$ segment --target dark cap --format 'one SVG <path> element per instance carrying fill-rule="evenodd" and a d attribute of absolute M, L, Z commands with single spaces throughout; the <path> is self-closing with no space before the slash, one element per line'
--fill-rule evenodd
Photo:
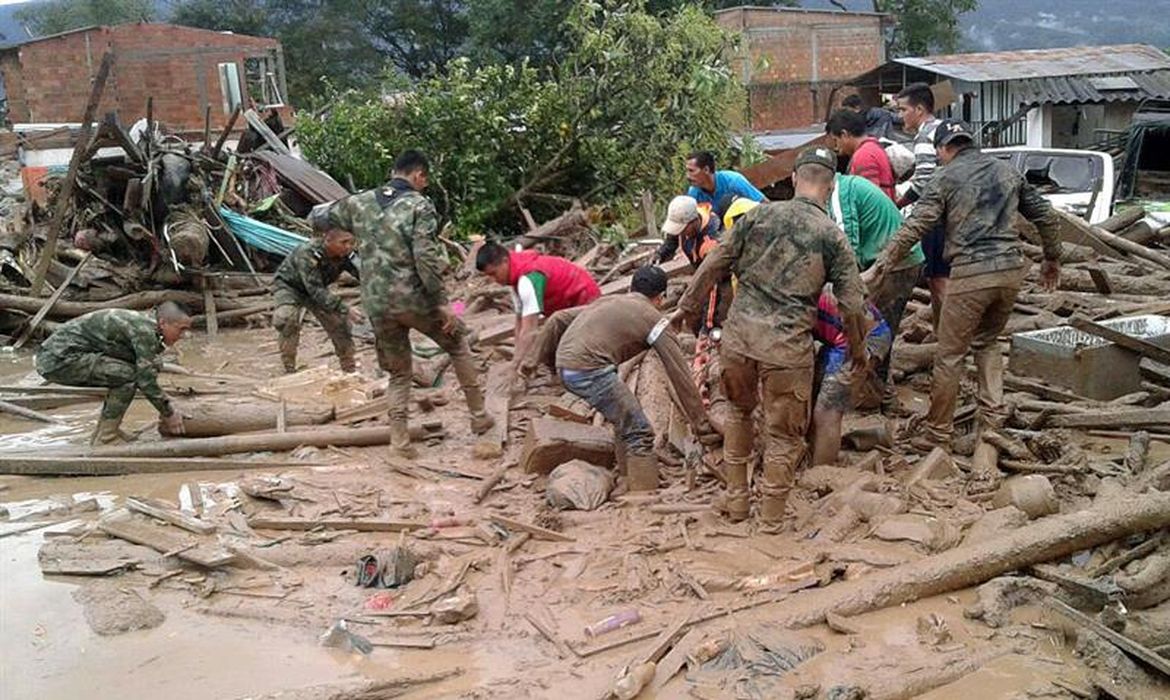
<path fill-rule="evenodd" d="M 837 168 L 837 161 L 836 154 L 829 148 L 825 146 L 814 146 L 806 149 L 800 152 L 795 162 L 794 169 L 798 169 L 802 166 L 808 164 L 814 164 L 823 166 L 831 171 L 835 172 Z"/>
<path fill-rule="evenodd" d="M 955 119 L 947 119 L 941 121 L 937 127 L 934 134 L 934 144 L 936 148 L 946 145 L 958 139 L 966 139 L 974 143 L 974 136 L 971 131 L 969 126 L 961 120 Z"/>
<path fill-rule="evenodd" d="M 651 299 L 664 293 L 667 287 L 667 277 L 664 271 L 656 266 L 644 266 L 639 268 L 634 272 L 631 282 L 631 291 L 640 293 Z"/>

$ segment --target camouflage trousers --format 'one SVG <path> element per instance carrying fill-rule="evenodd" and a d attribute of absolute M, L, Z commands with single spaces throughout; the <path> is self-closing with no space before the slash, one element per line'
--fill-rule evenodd
<path fill-rule="evenodd" d="M 343 371 L 352 372 L 357 368 L 354 357 L 355 349 L 349 320 L 346 312 L 338 313 L 323 309 L 313 304 L 292 289 L 278 285 L 274 293 L 275 307 L 273 318 L 273 324 L 278 333 L 278 344 L 283 365 L 286 372 L 296 371 L 296 361 L 302 322 L 301 310 L 305 309 L 313 314 L 331 340 Z"/>
<path fill-rule="evenodd" d="M 471 414 L 482 414 L 484 410 L 484 398 L 477 371 L 469 346 L 466 327 L 459 321 L 450 333 L 442 329 L 442 319 L 437 310 L 430 313 L 390 313 L 371 319 L 375 336 L 375 343 L 379 367 L 388 373 L 387 395 L 390 407 L 387 415 L 392 423 L 407 421 L 413 370 L 412 352 L 409 335 L 411 329 L 419 331 L 435 342 L 451 359 L 451 363 L 465 396 Z"/>
<path fill-rule="evenodd" d="M 722 346 L 721 351 L 722 377 L 730 408 L 725 427 L 724 457 L 729 491 L 746 488 L 748 471 L 751 465 L 755 439 L 753 412 L 763 399 L 763 471 L 761 483 L 761 517 L 764 521 L 777 522 L 783 518 L 785 505 L 798 468 L 808 455 L 806 436 L 809 420 L 814 370 L 812 366 L 801 368 L 784 368 L 755 360 Z"/>
<path fill-rule="evenodd" d="M 79 353 L 64 357 L 42 352 L 36 356 L 36 369 L 43 378 L 51 382 L 68 386 L 91 387 L 105 387 L 109 389 L 102 406 L 101 419 L 121 419 L 128 409 L 136 393 L 136 367 L 129 362 L 95 353 Z"/>

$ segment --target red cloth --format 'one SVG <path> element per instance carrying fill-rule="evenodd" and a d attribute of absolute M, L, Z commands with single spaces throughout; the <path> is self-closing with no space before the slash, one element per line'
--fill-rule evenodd
<path fill-rule="evenodd" d="M 863 177 L 878 186 L 893 201 L 897 201 L 894 189 L 896 182 L 892 166 L 885 151 L 877 140 L 872 137 L 865 137 L 850 159 L 849 174 Z"/>
<path fill-rule="evenodd" d="M 546 315 L 565 309 L 585 305 L 600 297 L 600 288 L 588 272 L 583 268 L 565 259 L 559 257 L 542 255 L 534 251 L 509 252 L 510 284 L 514 289 L 520 278 L 532 272 L 541 272 L 547 280 L 542 312 Z"/>

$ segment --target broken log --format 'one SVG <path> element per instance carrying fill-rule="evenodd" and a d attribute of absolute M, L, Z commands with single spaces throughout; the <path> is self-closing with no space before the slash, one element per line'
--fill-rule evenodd
<path fill-rule="evenodd" d="M 1116 212 L 1111 216 L 1097 224 L 1097 227 L 1112 233 L 1116 233 L 1131 226 L 1144 218 L 1145 214 L 1144 208 L 1139 206 L 1124 209 Z"/>
<path fill-rule="evenodd" d="M 1072 414 L 1051 416 L 1046 424 L 1051 427 L 1084 428 L 1155 428 L 1170 424 L 1170 408 L 1156 408 L 1154 409 L 1119 411 L 1101 410 L 1088 410 Z"/>
<path fill-rule="evenodd" d="M 217 471 L 270 470 L 292 467 L 324 466 L 318 463 L 283 461 L 260 461 L 223 459 L 94 457 L 0 456 L 0 474 L 40 476 L 109 476 L 131 474 L 192 472 L 199 471 Z"/>
<path fill-rule="evenodd" d="M 60 421 L 53 417 L 35 410 L 14 404 L 8 401 L 0 400 L 0 413 L 6 413 L 28 419 L 46 423 L 59 423 Z"/>
<path fill-rule="evenodd" d="M 176 402 L 176 408 L 183 416 L 185 437 L 192 438 L 214 437 L 242 433 L 277 429 L 280 406 L 269 402 L 230 403 L 222 401 Z M 317 409 L 303 406 L 293 406 L 285 410 L 285 426 L 321 425 L 330 422 L 335 415 L 331 406 Z"/>
<path fill-rule="evenodd" d="M 791 627 L 801 627 L 822 623 L 829 612 L 851 616 L 977 585 L 997 576 L 1028 566 L 1046 562 L 1125 537 L 1170 526 L 1170 493 L 1153 492 L 1148 494 L 1115 499 L 1079 512 L 1046 517 L 994 539 L 957 547 L 945 552 L 797 596 L 793 605 L 768 612 L 767 618 L 776 624 Z"/>
<path fill-rule="evenodd" d="M 173 301 L 186 307 L 202 309 L 203 303 L 202 294 L 178 290 L 152 290 L 132 294 L 100 302 L 58 301 L 48 313 L 51 318 L 70 319 L 95 311 L 107 309 L 119 309 L 146 310 L 151 309 L 166 301 Z M 32 314 L 37 313 L 44 302 L 39 298 L 0 293 L 0 308 Z M 227 309 L 239 308 L 241 304 L 220 298 L 219 302 Z"/>
<path fill-rule="evenodd" d="M 125 445 L 97 447 L 87 451 L 65 451 L 54 453 L 28 453 L 28 457 L 170 457 L 211 457 L 235 453 L 267 451 L 285 451 L 304 446 L 323 447 L 369 446 L 389 444 L 390 430 L 386 427 L 364 428 L 331 428 L 295 431 L 284 433 L 263 433 L 205 438 L 183 439 Z M 8 457 L 22 456 L 11 452 Z"/>
<path fill-rule="evenodd" d="M 578 204 L 574 204 L 570 209 L 563 214 L 537 227 L 533 227 L 519 238 L 519 245 L 524 248 L 528 248 L 539 243 L 554 239 L 559 239 L 573 236 L 582 230 L 590 228 L 587 213 Z"/>
<path fill-rule="evenodd" d="M 241 112 L 242 106 L 238 104 L 232 112 L 224 128 L 210 152 L 210 158 L 217 159 L 230 135 L 235 124 Z"/>

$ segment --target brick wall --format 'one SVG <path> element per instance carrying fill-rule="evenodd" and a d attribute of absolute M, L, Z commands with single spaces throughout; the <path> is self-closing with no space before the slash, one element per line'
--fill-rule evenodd
<path fill-rule="evenodd" d="M 91 90 L 91 81 L 106 49 L 114 52 L 115 62 L 97 114 L 115 110 L 126 127 L 145 115 L 147 99 L 153 97 L 153 117 L 173 131 L 202 132 L 205 106 L 210 105 L 212 130 L 223 127 L 229 115 L 225 113 L 218 71 L 218 63 L 236 63 L 246 102 L 245 58 L 265 56 L 280 49 L 277 40 L 229 34 L 163 24 L 130 24 L 75 32 L 22 45 L 0 55 L 0 63 L 9 97 L 10 122 L 79 122 Z"/>
<path fill-rule="evenodd" d="M 716 13 L 717 21 L 725 28 L 742 33 L 741 51 L 732 59 L 735 70 L 748 88 L 751 107 L 751 128 L 758 131 L 798 128 L 822 121 L 833 88 L 884 63 L 883 23 L 890 21 L 886 16 L 874 14 L 763 8 L 737 8 Z"/>

